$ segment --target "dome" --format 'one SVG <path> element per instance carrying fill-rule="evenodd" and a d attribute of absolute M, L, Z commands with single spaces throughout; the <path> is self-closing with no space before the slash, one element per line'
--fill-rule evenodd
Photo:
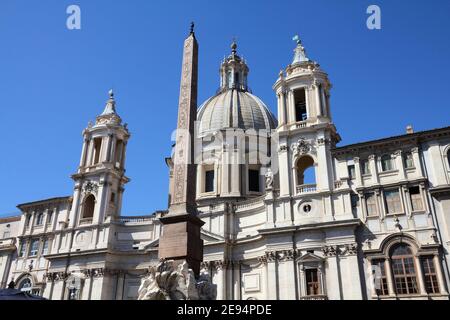
<path fill-rule="evenodd" d="M 264 103 L 257 97 L 247 91 L 243 91 L 236 89 L 228 89 L 208 99 L 199 109 L 197 119 L 200 123 L 199 130 L 200 134 L 227 128 L 253 129 L 257 130 L 264 129 L 268 130 L 276 128 L 276 122 L 275 118 Z"/>

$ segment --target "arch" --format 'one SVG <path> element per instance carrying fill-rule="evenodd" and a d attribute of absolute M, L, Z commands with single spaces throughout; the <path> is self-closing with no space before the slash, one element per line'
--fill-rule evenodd
<path fill-rule="evenodd" d="M 384 239 L 382 241 L 380 245 L 380 249 L 384 254 L 388 258 L 393 248 L 397 245 L 401 244 L 405 244 L 409 245 L 415 255 L 419 249 L 419 248 L 417 240 L 412 236 L 411 235 L 400 232 L 401 233 L 395 233 L 388 236 Z"/>
<path fill-rule="evenodd" d="M 295 164 L 296 178 L 297 185 L 314 184 L 315 186 L 316 182 L 315 161 L 312 157 L 308 155 L 303 155 L 305 156 L 302 156 L 297 159 Z"/>
<path fill-rule="evenodd" d="M 96 200 L 94 196 L 91 194 L 90 194 L 85 198 L 84 202 L 83 207 L 82 219 L 88 219 L 93 218 Z"/>

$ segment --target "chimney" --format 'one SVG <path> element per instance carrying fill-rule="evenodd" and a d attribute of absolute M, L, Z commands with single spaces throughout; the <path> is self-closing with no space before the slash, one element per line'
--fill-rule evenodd
<path fill-rule="evenodd" d="M 412 134 L 414 133 L 414 129 L 413 129 L 412 125 L 408 125 L 406 128 L 406 133 L 408 134 Z"/>

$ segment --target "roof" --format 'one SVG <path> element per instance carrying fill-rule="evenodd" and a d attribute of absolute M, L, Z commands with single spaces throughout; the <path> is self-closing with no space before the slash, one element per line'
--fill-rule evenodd
<path fill-rule="evenodd" d="M 69 200 L 72 197 L 68 196 L 64 196 L 66 197 L 58 197 L 40 200 L 32 202 L 25 203 L 17 205 L 17 208 L 21 209 L 25 207 L 27 207 L 44 204 L 47 203 L 57 202 L 61 202 Z"/>
<path fill-rule="evenodd" d="M 2 218 L 0 218 L 0 224 L 8 223 L 13 222 L 20 221 L 21 217 L 21 215 L 17 215 L 13 216 L 10 216 Z"/>
<path fill-rule="evenodd" d="M 257 130 L 264 129 L 269 130 L 276 127 L 276 120 L 265 104 L 256 96 L 248 92 L 235 89 L 228 89 L 208 99 L 199 109 L 197 120 L 200 121 L 199 133 L 211 132 L 228 128 L 253 129 Z"/>
<path fill-rule="evenodd" d="M 442 135 L 445 136 L 450 136 L 450 126 L 439 128 L 430 130 L 415 132 L 417 133 L 406 134 L 394 136 L 373 140 L 358 143 L 337 147 L 332 150 L 332 152 L 337 153 L 344 153 L 356 149 L 360 149 L 380 146 L 392 143 L 408 141 L 416 141 L 416 142 Z"/>

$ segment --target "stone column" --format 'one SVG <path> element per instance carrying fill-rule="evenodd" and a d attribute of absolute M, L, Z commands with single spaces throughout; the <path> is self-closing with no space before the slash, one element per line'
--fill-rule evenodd
<path fill-rule="evenodd" d="M 288 122 L 291 123 L 295 123 L 296 121 L 295 105 L 294 94 L 293 90 L 289 90 L 288 93 L 288 111 L 289 109 L 288 116 Z"/>
<path fill-rule="evenodd" d="M 108 162 L 112 162 L 111 155 L 112 142 L 114 137 L 114 135 L 113 134 L 109 134 L 107 140 L 106 158 L 105 161 Z"/>
<path fill-rule="evenodd" d="M 89 142 L 87 158 L 85 165 L 86 167 L 90 167 L 92 164 L 93 159 L 94 143 L 93 139 L 90 139 Z"/>
<path fill-rule="evenodd" d="M 289 180 L 289 170 L 291 170 L 289 163 L 288 154 L 289 156 L 289 149 L 287 145 L 280 145 L 278 153 L 279 161 L 279 173 L 280 181 L 284 181 L 285 182 L 280 184 L 280 196 L 286 196 L 290 195 L 290 184 L 293 182 Z"/>
<path fill-rule="evenodd" d="M 440 258 L 439 254 L 436 254 L 433 258 L 434 264 L 439 286 L 439 291 L 442 295 L 443 294 L 447 295 L 448 293 L 446 289 L 445 279 L 443 275 L 443 271 L 441 265 Z"/>
<path fill-rule="evenodd" d="M 320 95 L 320 85 L 319 83 L 315 83 L 314 85 L 315 89 L 314 88 L 315 93 L 316 103 L 315 103 L 317 115 L 322 115 L 321 108 L 322 110 Z M 305 91 L 306 93 L 306 90 Z M 308 111 L 309 113 L 309 110 Z"/>
<path fill-rule="evenodd" d="M 81 168 L 85 166 L 86 164 L 86 160 L 87 150 L 89 143 L 89 139 L 85 137 L 82 149 L 82 152 L 79 167 Z"/>
<path fill-rule="evenodd" d="M 400 180 L 404 180 L 406 179 L 406 175 L 404 166 L 402 152 L 401 150 L 397 150 L 394 154 L 394 156 L 396 163 L 396 168 L 398 169 Z"/>
<path fill-rule="evenodd" d="M 378 171 L 377 162 L 376 164 L 377 158 L 375 155 L 370 155 L 368 158 L 370 168 L 372 179 L 372 183 L 376 183 L 377 185 L 379 182 Z"/>
<path fill-rule="evenodd" d="M 387 258 L 385 261 L 385 269 L 388 287 L 388 290 L 389 296 L 394 297 L 396 296 L 396 292 L 394 286 L 395 281 L 392 271 L 389 258 L 388 260 Z"/>
<path fill-rule="evenodd" d="M 279 295 L 278 290 L 279 290 L 278 286 L 277 257 L 277 253 L 275 252 L 268 252 L 267 254 L 266 252 L 267 258 L 267 264 L 268 286 L 269 290 L 267 296 L 268 300 L 278 300 Z"/>
<path fill-rule="evenodd" d="M 423 177 L 423 172 L 422 165 L 420 159 L 420 157 L 419 148 L 417 147 L 411 149 L 412 154 L 415 168 L 416 168 L 417 172 L 420 177 Z"/>
<path fill-rule="evenodd" d="M 360 161 L 359 157 L 355 157 L 354 160 L 355 171 L 356 179 L 356 187 L 363 186 L 362 173 L 361 175 Z"/>
<path fill-rule="evenodd" d="M 284 125 L 287 123 L 286 110 L 286 97 L 285 92 L 283 89 L 279 94 L 279 122 L 280 120 L 279 126 Z"/>

